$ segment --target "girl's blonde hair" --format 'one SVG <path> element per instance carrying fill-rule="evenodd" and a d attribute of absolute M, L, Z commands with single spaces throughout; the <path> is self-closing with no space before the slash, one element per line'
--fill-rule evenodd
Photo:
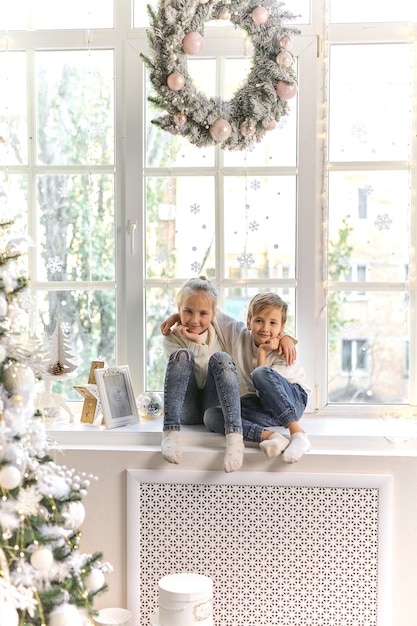
<path fill-rule="evenodd" d="M 281 309 L 282 323 L 285 324 L 287 319 L 287 313 L 288 305 L 281 297 L 273 293 L 269 292 L 267 293 L 260 293 L 255 295 L 250 302 L 248 307 L 247 320 L 249 322 L 255 317 L 260 314 L 263 309 L 271 307 Z"/>
<path fill-rule="evenodd" d="M 182 286 L 177 295 L 177 306 L 180 308 L 187 297 L 199 293 L 203 293 L 211 303 L 214 311 L 216 309 L 217 303 L 217 291 L 209 280 L 204 276 L 198 276 L 190 279 Z"/>

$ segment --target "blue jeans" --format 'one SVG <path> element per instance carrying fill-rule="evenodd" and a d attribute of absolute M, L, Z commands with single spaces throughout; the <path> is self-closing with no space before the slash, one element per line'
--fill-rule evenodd
<path fill-rule="evenodd" d="M 170 356 L 166 371 L 164 387 L 164 419 L 163 430 L 180 430 L 180 424 L 191 425 L 203 424 L 203 414 L 209 407 L 218 406 L 223 421 L 223 434 L 235 432 L 242 433 L 241 411 L 238 376 L 235 365 L 230 355 L 224 352 L 216 352 L 209 359 L 206 383 L 204 389 L 198 389 L 195 376 L 195 361 L 193 353 L 186 349 L 177 349 Z"/>
<path fill-rule="evenodd" d="M 278 373 L 267 366 L 259 366 L 252 373 L 252 378 L 257 394 L 249 394 L 241 397 L 243 436 L 245 441 L 262 442 L 262 431 L 269 428 L 281 426 L 287 428 L 289 424 L 300 419 L 305 409 L 307 402 L 308 395 L 301 386 L 290 382 Z M 213 432 L 224 433 L 224 423 L 220 407 L 208 408 L 204 415 L 204 422 L 207 428 Z"/>

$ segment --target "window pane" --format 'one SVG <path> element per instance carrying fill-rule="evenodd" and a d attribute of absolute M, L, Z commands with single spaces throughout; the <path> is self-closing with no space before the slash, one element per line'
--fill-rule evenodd
<path fill-rule="evenodd" d="M 366 264 L 366 281 L 404 281 L 406 269 L 409 263 L 410 221 L 410 173 L 402 171 L 390 171 L 358 172 L 330 172 L 329 177 L 329 280 L 362 280 L 357 272 L 349 274 L 351 267 Z M 367 189 L 367 219 L 362 218 L 361 203 L 358 193 L 359 189 Z"/>
<path fill-rule="evenodd" d="M 86 175 L 44 175 L 38 177 L 37 184 L 39 225 L 38 240 L 38 280 L 44 281 L 79 280 L 113 280 L 115 276 L 114 185 L 112 176 Z"/>
<path fill-rule="evenodd" d="M 28 151 L 27 146 L 28 137 L 27 126 L 27 117 L 26 64 L 24 52 L 0 52 L 0 89 L 1 93 L 0 102 L 0 165 L 9 165 L 26 164 Z"/>
<path fill-rule="evenodd" d="M 147 178 L 146 203 L 147 210 L 146 221 L 147 267 L 147 278 L 162 277 L 187 279 L 192 275 L 201 273 L 212 278 L 215 273 L 215 212 L 214 177 L 185 176 L 166 178 Z"/>
<path fill-rule="evenodd" d="M 27 233 L 28 212 L 27 209 L 27 179 L 25 175 L 16 175 L 0 171 L 0 213 L 1 219 L 12 219 L 14 223 L 13 230 L 16 233 Z"/>
<path fill-rule="evenodd" d="M 166 367 L 166 361 L 163 354 L 162 345 L 162 335 L 160 329 L 160 324 L 170 315 L 178 310 L 176 304 L 176 296 L 177 290 L 164 285 L 160 287 L 146 289 L 146 348 L 145 352 L 146 356 L 146 390 L 153 391 L 162 391 L 164 388 L 164 379 Z"/>
<path fill-rule="evenodd" d="M 102 51 L 86 51 L 44 52 L 36 52 L 37 137 L 37 156 L 39 164 L 54 165 L 67 165 L 80 164 L 84 165 L 109 164 L 114 163 L 114 99 L 113 52 L 108 50 Z"/>
<path fill-rule="evenodd" d="M 72 352 L 80 363 L 77 369 L 77 378 L 55 383 L 52 390 L 57 393 L 62 393 L 67 398 L 80 401 L 80 395 L 72 388 L 74 384 L 87 384 L 92 360 L 103 360 L 110 365 L 116 362 L 115 341 L 116 329 L 115 325 L 116 315 L 115 290 L 95 290 L 83 291 L 62 289 L 57 291 L 38 291 L 35 301 L 36 308 L 40 325 L 37 330 L 46 341 L 52 334 L 59 318 L 64 329 Z"/>
<path fill-rule="evenodd" d="M 394 3 L 390 0 L 366 0 L 366 3 L 361 0 L 351 0 L 347 3 L 346 0 L 330 0 L 330 6 L 331 22 L 335 23 L 376 22 L 384 22 L 413 21 L 417 21 L 417 7 L 409 0 L 399 0 Z"/>
<path fill-rule="evenodd" d="M 356 161 L 407 160 L 411 158 L 412 66 L 412 44 L 382 44 L 380 45 L 332 45 L 330 53 L 330 108 L 329 133 L 330 161 Z"/>
<path fill-rule="evenodd" d="M 295 236 L 296 214 L 296 177 L 247 176 L 249 177 L 225 177 L 225 203 L 224 230 L 227 234 L 225 246 L 226 277 L 238 279 L 258 279 L 286 277 L 295 278 Z M 291 271 L 288 277 L 288 267 Z"/>
<path fill-rule="evenodd" d="M 71 2 L 65 2 L 54 0 L 32 0 L 32 11 L 33 29 L 37 30 L 42 29 L 108 28 L 113 28 L 113 0 L 71 0 Z"/>
<path fill-rule="evenodd" d="M 329 356 L 328 364 L 329 378 L 328 383 L 329 401 L 335 403 L 407 403 L 409 396 L 408 361 L 409 307 L 408 292 L 366 292 L 366 297 L 361 301 L 351 300 L 349 292 L 332 292 L 329 297 L 328 310 Z"/>

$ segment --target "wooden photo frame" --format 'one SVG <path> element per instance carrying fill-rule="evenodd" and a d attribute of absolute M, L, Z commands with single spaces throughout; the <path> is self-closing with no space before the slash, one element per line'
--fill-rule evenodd
<path fill-rule="evenodd" d="M 104 420 L 107 429 L 115 428 L 138 422 L 139 418 L 136 402 L 133 390 L 129 367 L 125 365 L 112 367 L 102 368 L 95 369 L 95 378 L 100 398 Z"/>

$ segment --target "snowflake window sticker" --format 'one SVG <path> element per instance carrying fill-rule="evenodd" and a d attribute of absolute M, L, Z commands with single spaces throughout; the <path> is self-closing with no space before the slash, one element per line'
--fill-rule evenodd
<path fill-rule="evenodd" d="M 46 266 L 47 268 L 51 273 L 52 274 L 56 274 L 62 272 L 64 263 L 59 257 L 55 256 L 56 257 L 50 257 L 47 262 Z"/>
<path fill-rule="evenodd" d="M 297 84 L 292 53 L 292 36 L 300 31 L 283 23 L 294 19 L 294 15 L 283 8 L 284 3 L 273 0 L 263 0 L 262 6 L 253 0 L 192 0 L 185 2 L 174 0 L 160 0 L 156 11 L 148 4 L 151 27 L 147 32 L 150 49 L 150 56 L 140 55 L 149 69 L 150 80 L 157 96 L 149 96 L 149 101 L 166 113 L 151 122 L 174 135 L 182 135 L 199 148 L 219 144 L 223 149 L 236 150 L 250 149 L 289 112 L 288 101 L 297 94 Z M 198 55 L 204 47 L 204 24 L 213 20 L 228 21 L 245 32 L 253 47 L 252 65 L 245 83 L 239 87 L 231 100 L 226 101 L 218 97 L 208 97 L 196 89 L 187 66 L 188 56 Z"/>
<path fill-rule="evenodd" d="M 387 213 L 383 214 L 378 214 L 374 223 L 378 230 L 382 231 L 383 230 L 390 230 L 390 228 L 392 224 L 392 220 Z"/>

